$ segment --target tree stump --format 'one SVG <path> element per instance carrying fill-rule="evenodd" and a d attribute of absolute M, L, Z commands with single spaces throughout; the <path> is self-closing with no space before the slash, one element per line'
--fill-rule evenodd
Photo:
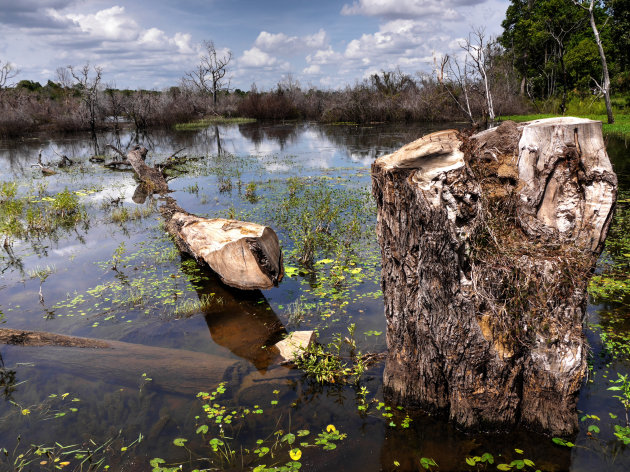
<path fill-rule="evenodd" d="M 605 151 L 600 122 L 574 118 L 556 118 L 517 125 L 511 121 L 468 138 L 452 130 L 433 133 L 375 161 L 372 167 L 373 192 L 378 206 L 377 232 L 382 252 L 382 284 L 387 322 L 388 355 L 384 376 L 385 389 L 392 401 L 448 414 L 453 421 L 466 428 L 505 428 L 519 423 L 556 435 L 572 434 L 577 429 L 576 402 L 586 370 L 587 348 L 583 329 L 587 300 L 587 284 L 609 229 L 617 193 L 617 180 Z"/>

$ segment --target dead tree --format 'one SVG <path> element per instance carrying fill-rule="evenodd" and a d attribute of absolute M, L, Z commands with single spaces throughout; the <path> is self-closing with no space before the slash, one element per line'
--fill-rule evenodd
<path fill-rule="evenodd" d="M 555 435 L 570 434 L 577 429 L 576 407 L 579 390 L 587 369 L 587 347 L 583 329 L 587 299 L 587 284 L 609 229 L 617 191 L 617 180 L 605 150 L 600 122 L 574 118 L 556 118 L 520 125 L 510 122 L 466 139 L 453 130 L 431 134 L 375 161 L 372 167 L 373 191 L 378 207 L 377 231 L 382 253 L 382 284 L 387 322 L 388 357 L 384 374 L 385 391 L 393 401 L 447 413 L 452 420 L 465 427 L 509 427 L 519 422 Z"/>
<path fill-rule="evenodd" d="M 84 66 L 77 70 L 72 66 L 67 67 L 75 81 L 75 86 L 79 91 L 81 96 L 81 100 L 85 107 L 87 112 L 89 125 L 93 136 L 95 136 L 96 128 L 96 123 L 99 103 L 98 98 L 99 88 L 102 76 L 102 67 L 94 67 L 94 75 L 90 77 L 90 66 L 87 62 Z"/>
<path fill-rule="evenodd" d="M 219 57 L 213 41 L 204 41 L 205 54 L 201 58 L 200 62 L 194 70 L 185 75 L 194 85 L 200 91 L 206 93 L 211 93 L 213 97 L 213 103 L 216 108 L 218 93 L 222 90 L 229 89 L 229 80 L 226 81 L 225 77 L 228 71 L 228 66 L 233 54 L 229 50 Z"/>
<path fill-rule="evenodd" d="M 595 19 L 594 12 L 595 0 L 584 2 L 580 0 L 573 0 L 573 3 L 588 12 L 590 25 L 591 25 L 600 56 L 602 67 L 602 80 L 601 84 L 593 78 L 592 79 L 595 83 L 599 91 L 604 97 L 607 113 L 608 124 L 614 124 L 614 119 L 610 95 L 610 80 L 608 68 L 604 50 Z"/>

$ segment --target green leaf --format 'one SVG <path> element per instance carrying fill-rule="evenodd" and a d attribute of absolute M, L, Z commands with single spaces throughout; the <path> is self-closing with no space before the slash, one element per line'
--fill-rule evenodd
<path fill-rule="evenodd" d="M 474 467 L 476 465 L 476 461 L 472 458 L 468 457 L 465 458 L 466 462 L 469 466 Z"/>
<path fill-rule="evenodd" d="M 294 443 L 295 441 L 296 436 L 290 432 L 282 437 L 281 442 L 286 442 L 290 445 Z M 296 460 L 298 459 L 293 459 Z"/>
<path fill-rule="evenodd" d="M 598 433 L 600 432 L 600 428 L 598 426 L 594 425 L 590 425 L 588 428 L 588 431 L 594 433 Z"/>
<path fill-rule="evenodd" d="M 196 431 L 196 434 L 205 434 L 208 432 L 209 428 L 207 425 L 202 425 L 198 427 Z"/>
<path fill-rule="evenodd" d="M 160 463 L 161 464 L 165 463 L 165 460 L 161 458 L 152 458 L 154 459 L 150 460 L 150 465 L 153 467 L 158 467 Z"/>
<path fill-rule="evenodd" d="M 523 463 L 524 462 L 528 467 L 535 467 L 535 466 L 534 462 L 529 459 L 524 459 Z"/>
<path fill-rule="evenodd" d="M 187 441 L 187 439 L 183 438 L 177 438 L 173 440 L 173 444 L 180 447 L 183 447 Z"/>
<path fill-rule="evenodd" d="M 306 436 L 310 434 L 310 431 L 308 430 L 300 430 L 297 432 L 297 436 L 300 437 Z"/>
<path fill-rule="evenodd" d="M 503 471 L 508 471 L 512 469 L 508 464 L 499 464 L 498 466 L 497 464 L 497 469 Z"/>
<path fill-rule="evenodd" d="M 522 455 L 524 451 L 520 449 L 516 448 L 514 449 L 517 454 L 521 454 Z"/>

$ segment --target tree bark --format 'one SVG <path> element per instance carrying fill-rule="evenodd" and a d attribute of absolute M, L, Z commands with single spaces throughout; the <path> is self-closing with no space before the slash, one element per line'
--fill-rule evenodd
<path fill-rule="evenodd" d="M 557 435 L 570 434 L 577 429 L 576 405 L 579 389 L 586 371 L 586 342 L 582 329 L 587 299 L 586 285 L 609 229 L 618 184 L 604 148 L 600 122 L 573 118 L 558 118 L 520 125 L 510 122 L 468 138 L 452 130 L 429 135 L 377 160 L 372 167 L 373 191 L 378 207 L 377 232 L 382 252 L 382 282 L 387 322 L 388 355 L 384 376 L 385 391 L 393 401 L 446 413 L 460 426 L 472 428 L 504 428 L 520 423 Z"/>

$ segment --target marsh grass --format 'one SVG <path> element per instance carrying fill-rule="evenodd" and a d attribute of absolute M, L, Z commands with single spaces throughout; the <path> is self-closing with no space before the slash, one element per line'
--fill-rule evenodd
<path fill-rule="evenodd" d="M 20 194 L 18 182 L 3 182 L 0 188 L 0 236 L 4 237 L 5 245 L 9 244 L 11 239 L 21 239 L 25 240 L 46 237 L 54 237 L 59 230 L 71 230 L 81 223 L 88 225 L 88 214 L 84 205 L 80 204 L 80 196 L 88 194 L 80 191 L 71 191 L 67 189 L 52 195 L 43 195 L 45 187 L 35 188 L 31 185 L 25 194 Z"/>
<path fill-rule="evenodd" d="M 177 318 L 188 317 L 210 310 L 213 306 L 219 306 L 223 305 L 224 301 L 222 297 L 217 297 L 212 293 L 210 294 L 201 294 L 198 299 L 186 298 L 188 299 L 183 300 L 176 305 L 172 314 Z"/>
<path fill-rule="evenodd" d="M 253 123 L 257 121 L 256 119 L 237 117 L 224 117 L 218 116 L 216 117 L 211 117 L 192 122 L 184 123 L 179 123 L 174 126 L 175 130 L 180 131 L 191 131 L 204 129 L 212 125 L 219 125 Z"/>

